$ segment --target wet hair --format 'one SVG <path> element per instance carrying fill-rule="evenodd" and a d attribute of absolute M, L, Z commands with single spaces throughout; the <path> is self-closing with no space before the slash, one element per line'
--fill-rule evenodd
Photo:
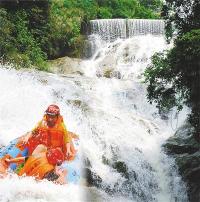
<path fill-rule="evenodd" d="M 58 179 L 59 177 L 59 175 L 54 172 L 56 171 L 51 171 L 47 173 L 46 173 L 44 177 L 44 179 L 47 179 L 49 181 L 54 181 Z"/>

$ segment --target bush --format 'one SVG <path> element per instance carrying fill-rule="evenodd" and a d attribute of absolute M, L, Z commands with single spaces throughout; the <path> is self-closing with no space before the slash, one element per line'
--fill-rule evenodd
<path fill-rule="evenodd" d="M 145 82 L 148 83 L 148 97 L 149 101 L 153 101 L 157 103 L 157 107 L 162 110 L 168 110 L 174 106 L 178 106 L 178 110 L 182 109 L 183 104 L 186 104 L 193 109 L 190 118 L 192 124 L 196 129 L 196 131 L 200 132 L 200 81 L 200 29 L 196 29 L 184 34 L 178 38 L 175 42 L 174 48 L 167 52 L 155 54 L 152 58 L 152 63 L 146 70 L 144 74 L 146 79 L 145 78 Z"/>
<path fill-rule="evenodd" d="M 108 19 L 112 18 L 112 13 L 111 9 L 110 9 L 106 7 L 100 7 L 98 11 L 98 16 L 97 17 L 101 19 Z"/>
<path fill-rule="evenodd" d="M 14 27 L 14 25 L 9 19 L 8 13 L 7 13 L 6 9 L 2 8 L 0 8 L 0 20 L 1 24 L 0 29 L 0 57 L 4 57 L 3 56 L 7 58 L 7 56 L 10 52 L 14 52 L 16 50 L 13 46 L 13 43 L 15 43 L 15 39 L 12 35 Z"/>

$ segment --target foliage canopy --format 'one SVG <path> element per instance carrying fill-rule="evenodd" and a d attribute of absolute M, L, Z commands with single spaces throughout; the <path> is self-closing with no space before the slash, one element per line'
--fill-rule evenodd
<path fill-rule="evenodd" d="M 174 41 L 174 47 L 170 50 L 160 53 L 156 53 L 152 58 L 152 63 L 146 70 L 144 74 L 146 78 L 144 82 L 148 83 L 148 98 L 150 102 L 156 102 L 159 109 L 164 111 L 168 111 L 174 106 L 178 107 L 178 110 L 181 110 L 184 104 L 188 105 L 192 109 L 189 119 L 195 130 L 194 135 L 199 137 L 200 133 L 200 23 L 199 21 L 200 13 L 196 11 L 200 8 L 200 2 L 196 1 L 182 0 L 173 1 L 167 0 L 166 4 L 163 8 L 167 24 L 167 37 L 170 37 L 173 32 L 175 32 Z"/>

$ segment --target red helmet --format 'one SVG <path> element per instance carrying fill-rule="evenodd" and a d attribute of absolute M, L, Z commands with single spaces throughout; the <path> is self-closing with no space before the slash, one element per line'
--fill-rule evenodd
<path fill-rule="evenodd" d="M 53 149 L 49 149 L 46 154 L 47 159 L 50 164 L 55 165 L 60 165 L 64 160 L 64 155 L 60 148 L 51 148 Z"/>
<path fill-rule="evenodd" d="M 60 110 L 58 106 L 53 104 L 51 105 L 49 105 L 46 111 L 45 110 L 46 114 L 51 115 L 60 115 Z"/>

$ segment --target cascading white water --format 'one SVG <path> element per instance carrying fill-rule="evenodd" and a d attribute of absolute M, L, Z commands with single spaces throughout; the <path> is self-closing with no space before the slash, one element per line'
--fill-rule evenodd
<path fill-rule="evenodd" d="M 102 32 L 104 24 L 108 27 L 112 24 L 112 20 L 94 22 L 97 28 L 93 37 L 93 42 L 95 37 L 96 50 L 90 59 L 84 62 L 82 67 L 85 75 L 92 78 L 96 77 L 98 82 L 94 83 L 92 95 L 94 95 L 93 109 L 89 117 L 91 131 L 87 132 L 87 141 L 89 141 L 89 148 L 86 141 L 84 145 L 90 168 L 93 174 L 98 181 L 96 185 L 106 192 L 113 195 L 114 200 L 121 199 L 123 201 L 153 201 L 164 202 L 187 201 L 186 187 L 178 175 L 174 161 L 165 155 L 161 146 L 164 142 L 173 132 L 170 127 L 169 122 L 161 119 L 155 107 L 148 104 L 146 98 L 146 89 L 145 85 L 141 83 L 142 79 L 141 74 L 150 62 L 150 58 L 154 53 L 167 48 L 163 34 L 164 30 L 164 25 L 163 21 L 138 20 L 128 20 L 128 26 L 129 33 L 128 38 L 120 37 L 113 31 L 117 20 L 113 23 L 111 36 L 116 36 L 115 41 L 109 40 L 109 37 L 105 38 L 105 32 Z M 119 24 L 123 23 L 120 19 Z M 179 123 L 185 119 L 183 118 Z"/>
<path fill-rule="evenodd" d="M 92 20 L 90 21 L 91 27 L 91 33 L 93 34 L 97 34 L 101 33 L 101 35 L 100 35 L 104 40 L 108 41 L 112 41 L 116 39 L 117 38 L 126 38 L 126 20 L 122 19 L 116 19 L 108 20 L 110 19 L 105 19 L 103 20 Z"/>
<path fill-rule="evenodd" d="M 150 56 L 156 51 L 163 50 L 166 46 L 163 36 L 144 35 L 126 39 L 119 39 L 111 43 L 103 41 L 98 36 L 94 37 L 97 48 L 91 59 L 85 61 L 80 65 L 85 75 L 70 75 L 63 77 L 51 74 L 7 69 L 3 66 L 0 70 L 0 144 L 6 144 L 11 140 L 31 129 L 41 118 L 46 107 L 51 103 L 55 103 L 59 105 L 68 129 L 80 135 L 81 150 L 88 168 L 93 174 L 92 178 L 96 187 L 91 187 L 72 185 L 59 186 L 48 182 L 36 183 L 32 178 L 20 178 L 13 176 L 0 181 L 0 201 L 60 201 L 109 201 L 160 202 L 186 202 L 187 198 L 185 186 L 177 172 L 174 160 L 166 156 L 163 152 L 161 146 L 172 133 L 169 123 L 165 120 L 161 120 L 155 107 L 146 102 L 146 86 L 141 83 L 141 73 L 150 61 Z M 180 125 L 182 120 L 178 120 Z"/>
<path fill-rule="evenodd" d="M 159 35 L 163 35 L 164 33 L 164 22 L 163 20 L 159 20 L 139 19 L 105 19 L 101 20 L 91 20 L 90 25 L 91 23 L 91 34 L 99 35 L 104 41 L 111 42 L 119 38 L 123 39 L 130 38 L 136 35 L 140 34 L 147 35 L 145 34 Z"/>
<path fill-rule="evenodd" d="M 154 20 L 136 19 L 132 19 L 127 21 L 128 31 L 128 36 L 131 37 L 136 36 L 134 35 L 142 34 L 147 35 L 145 34 L 159 35 L 163 35 L 164 33 L 164 21 L 162 20 Z"/>

